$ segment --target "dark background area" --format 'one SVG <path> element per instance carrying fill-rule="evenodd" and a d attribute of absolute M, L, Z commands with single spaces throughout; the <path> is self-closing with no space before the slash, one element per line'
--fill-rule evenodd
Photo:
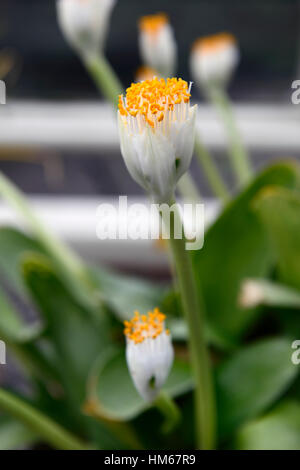
<path fill-rule="evenodd" d="M 297 46 L 300 41 L 300 9 L 298 0 L 185 0 L 152 0 L 151 2 L 139 0 L 119 0 L 113 11 L 111 25 L 107 45 L 107 56 L 126 86 L 133 80 L 134 72 L 141 63 L 138 52 L 137 41 L 137 20 L 141 15 L 164 11 L 168 13 L 174 29 L 179 49 L 179 61 L 178 74 L 186 79 L 190 78 L 188 67 L 188 57 L 191 44 L 197 37 L 226 30 L 232 32 L 238 39 L 242 54 L 242 60 L 231 90 L 235 98 L 246 99 L 283 100 L 290 88 L 291 80 L 295 78 L 297 66 Z M 10 93 L 13 97 L 32 98 L 92 98 L 98 96 L 97 92 L 75 54 L 66 43 L 58 27 L 56 16 L 55 0 L 1 0 L 0 9 L 0 48 L 9 46 L 15 50 L 22 64 L 22 72 L 21 79 Z"/>

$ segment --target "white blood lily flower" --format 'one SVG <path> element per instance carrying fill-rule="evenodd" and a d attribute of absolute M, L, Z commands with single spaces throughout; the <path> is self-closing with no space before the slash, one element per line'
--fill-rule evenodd
<path fill-rule="evenodd" d="M 220 33 L 218 34 L 198 39 L 193 45 L 190 58 L 190 64 L 192 75 L 198 86 L 206 88 L 209 87 L 220 87 L 224 88 L 228 85 L 233 73 L 237 66 L 239 61 L 239 51 L 235 37 L 231 34 L 227 33 Z"/>
<path fill-rule="evenodd" d="M 177 48 L 172 27 L 170 25 L 167 15 L 161 13 L 154 15 L 150 15 L 142 17 L 139 22 L 139 43 L 140 53 L 144 63 L 158 72 L 162 76 L 166 77 L 174 75 L 176 64 Z"/>
<path fill-rule="evenodd" d="M 190 107 L 190 85 L 182 79 L 170 78 L 166 80 L 154 78 L 154 79 L 132 84 L 127 90 L 125 99 L 121 94 L 119 101 L 118 121 L 121 147 L 121 152 L 128 170 L 135 181 L 142 186 L 157 203 L 168 203 L 173 198 L 176 184 L 180 177 L 189 169 L 194 147 L 196 115 L 197 106 Z"/>
<path fill-rule="evenodd" d="M 131 321 L 124 321 L 125 327 L 124 333 L 126 337 L 126 358 L 130 374 L 137 390 L 144 399 L 146 401 L 152 402 L 156 397 L 168 376 L 173 362 L 174 354 L 170 332 L 165 327 L 164 323 L 166 316 L 156 308 L 145 315 L 141 315 L 137 311 Z"/>
<path fill-rule="evenodd" d="M 81 54 L 85 56 L 94 56 L 104 48 L 105 44 L 110 16 L 112 10 L 115 4 L 116 0 L 57 0 L 57 8 L 58 20 L 62 31 L 70 45 L 76 49 Z"/>

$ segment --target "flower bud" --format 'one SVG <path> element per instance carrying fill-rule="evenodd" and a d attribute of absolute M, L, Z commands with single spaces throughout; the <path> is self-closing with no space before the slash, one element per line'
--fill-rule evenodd
<path fill-rule="evenodd" d="M 109 19 L 115 0 L 57 0 L 57 8 L 58 20 L 62 31 L 67 41 L 81 54 L 85 56 L 93 56 L 104 48 L 107 34 Z"/>
<path fill-rule="evenodd" d="M 168 377 L 173 361 L 174 353 L 169 330 L 165 329 L 164 321 L 166 317 L 157 308 L 145 315 L 140 315 L 137 311 L 131 321 L 124 321 L 125 327 L 124 333 L 126 337 L 126 358 L 130 374 L 136 388 L 139 393 L 145 400 L 150 402 L 154 400 Z"/>
<path fill-rule="evenodd" d="M 139 41 L 140 53 L 144 63 L 148 66 L 157 71 L 160 76 L 167 77 L 173 75 L 175 71 L 177 49 L 173 31 L 169 23 L 167 15 L 160 13 L 162 14 L 151 15 L 142 17 L 139 22 Z"/>
<path fill-rule="evenodd" d="M 239 50 L 234 36 L 228 33 L 220 33 L 220 34 L 198 39 L 193 45 L 190 58 L 190 62 L 191 72 L 194 79 L 198 86 L 206 88 L 211 87 L 226 87 L 229 82 L 236 67 L 239 61 Z"/>

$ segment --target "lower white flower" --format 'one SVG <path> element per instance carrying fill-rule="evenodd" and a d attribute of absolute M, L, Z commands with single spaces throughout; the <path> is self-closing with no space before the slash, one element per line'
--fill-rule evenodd
<path fill-rule="evenodd" d="M 135 386 L 140 395 L 147 401 L 152 402 L 155 398 L 168 377 L 173 361 L 174 353 L 170 333 L 164 326 L 165 316 L 157 308 L 145 315 L 140 315 L 137 311 L 131 321 L 125 321 L 126 351 L 126 357 L 129 370 Z"/>
<path fill-rule="evenodd" d="M 200 86 L 207 87 L 211 86 L 226 87 L 231 78 L 234 71 L 239 61 L 239 50 L 234 36 L 228 33 L 222 33 L 199 39 L 194 43 L 191 53 L 190 60 L 190 64 L 192 75 L 196 83 Z"/>
<path fill-rule="evenodd" d="M 126 97 L 120 96 L 118 117 L 121 151 L 127 168 L 134 180 L 148 192 L 157 203 L 168 203 L 174 194 L 176 184 L 181 176 L 187 171 L 190 165 L 194 148 L 196 115 L 197 106 L 190 107 L 190 86 L 183 79 L 171 78 L 166 80 L 154 78 L 154 79 L 132 84 L 127 90 Z"/>

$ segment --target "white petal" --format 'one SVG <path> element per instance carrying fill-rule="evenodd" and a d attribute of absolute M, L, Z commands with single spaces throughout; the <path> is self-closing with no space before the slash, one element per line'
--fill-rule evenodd
<path fill-rule="evenodd" d="M 121 152 L 127 168 L 134 180 L 156 199 L 162 202 L 168 202 L 173 194 L 176 180 L 175 149 L 171 140 L 166 137 L 161 131 L 153 132 L 149 126 L 145 126 L 144 130 L 139 133 L 132 133 L 119 113 L 118 119 L 121 148 Z"/>
<path fill-rule="evenodd" d="M 147 401 L 153 401 L 166 380 L 169 374 L 172 365 L 174 353 L 170 336 L 166 332 L 162 332 L 156 339 L 148 338 L 141 343 L 135 344 L 132 340 L 127 340 L 126 357 L 129 370 L 136 388 L 142 397 Z"/>
<path fill-rule="evenodd" d="M 179 164 L 177 168 L 176 181 L 187 171 L 190 165 L 193 154 L 195 138 L 196 124 L 197 109 L 197 105 L 194 105 L 189 111 L 189 118 L 182 122 L 178 122 L 174 121 L 171 126 L 171 139 L 173 143 L 174 147 L 175 159 L 179 159 Z"/>

